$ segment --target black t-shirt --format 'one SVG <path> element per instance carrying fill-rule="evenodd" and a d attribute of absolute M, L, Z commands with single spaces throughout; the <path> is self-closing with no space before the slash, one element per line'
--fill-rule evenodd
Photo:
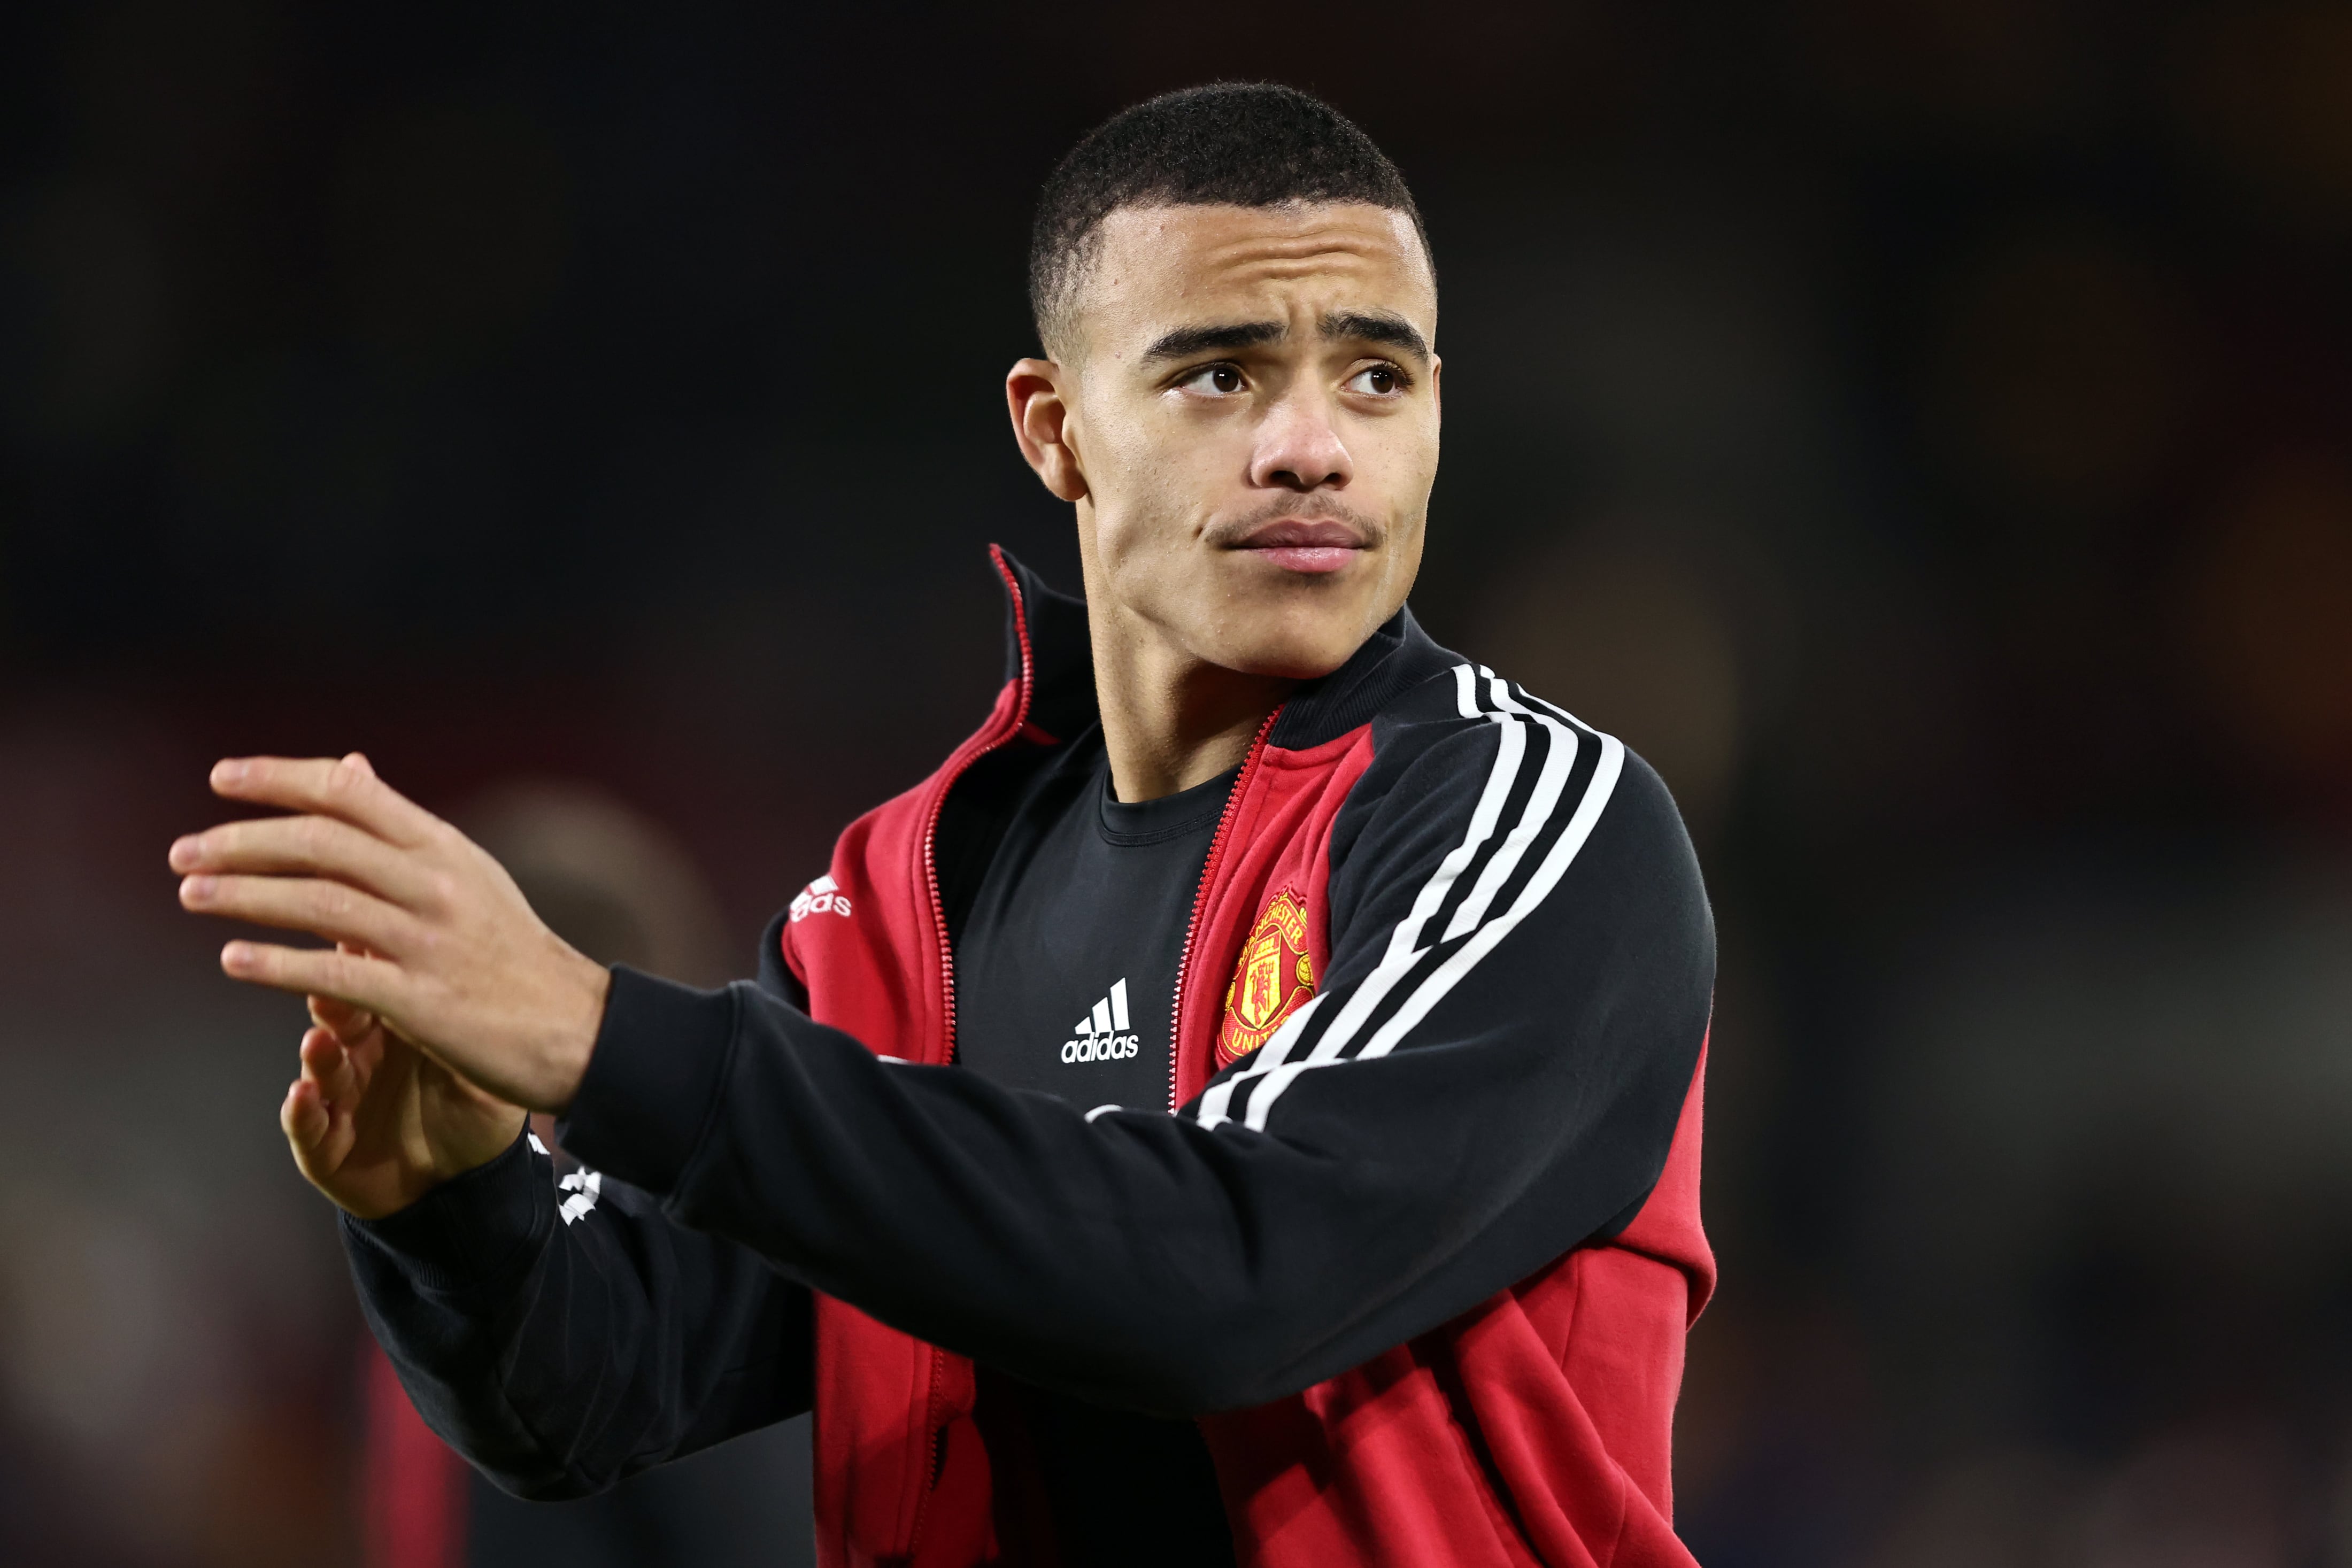
<path fill-rule="evenodd" d="M 1099 730 L 1073 740 L 1023 799 L 955 935 L 957 1063 L 1008 1087 L 1046 1092 L 1081 1107 L 1171 1108 L 1171 1051 L 1178 965 L 1206 855 L 1234 783 L 1234 773 L 1160 800 L 1125 804 L 1113 799 Z M 1039 1480 L 1059 1560 L 1067 1568 L 1125 1564 L 1231 1563 L 1231 1539 L 1206 1448 L 1194 1426 L 1085 1404 L 982 1369 L 978 1419 L 1001 1478 L 1021 1473 L 1023 1448 Z"/>

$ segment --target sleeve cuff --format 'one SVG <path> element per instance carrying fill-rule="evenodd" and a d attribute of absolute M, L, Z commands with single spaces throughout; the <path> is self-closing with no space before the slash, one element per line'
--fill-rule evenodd
<path fill-rule="evenodd" d="M 369 1246 L 391 1257 L 419 1289 L 446 1292 L 475 1286 L 496 1278 L 533 1250 L 551 1227 L 554 1210 L 551 1166 L 531 1151 L 527 1131 L 497 1158 L 446 1181 L 407 1207 L 376 1220 L 362 1219 L 346 1213 L 341 1218 L 352 1244 Z"/>
<path fill-rule="evenodd" d="M 676 1188 L 699 1141 L 726 1071 L 736 1032 L 738 1001 L 731 988 L 702 991 L 615 965 L 602 1028 L 580 1089 L 557 1126 L 561 1145 L 584 1164 L 664 1197 Z"/>

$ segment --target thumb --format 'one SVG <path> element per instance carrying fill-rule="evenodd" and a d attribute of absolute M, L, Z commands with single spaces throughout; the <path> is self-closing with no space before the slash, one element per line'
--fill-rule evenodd
<path fill-rule="evenodd" d="M 345 763 L 372 778 L 376 776 L 371 763 L 362 752 L 355 750 L 347 754 L 341 760 Z"/>

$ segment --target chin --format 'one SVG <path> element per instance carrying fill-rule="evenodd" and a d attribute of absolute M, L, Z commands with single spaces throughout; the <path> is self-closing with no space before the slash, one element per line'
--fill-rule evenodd
<path fill-rule="evenodd" d="M 1212 662 L 1246 674 L 1293 680 L 1311 680 L 1331 674 L 1346 663 L 1396 608 L 1391 563 L 1381 552 L 1366 552 L 1341 570 L 1328 573 L 1269 572 L 1255 560 L 1239 583 L 1228 579 L 1230 615 L 1212 636 L 1225 645 Z"/>
<path fill-rule="evenodd" d="M 1286 625 L 1265 628 L 1257 634 L 1234 640 L 1235 645 L 1219 651 L 1212 662 L 1241 673 L 1292 680 L 1309 680 L 1324 676 L 1341 667 L 1361 644 L 1368 632 L 1359 632 L 1356 618 L 1350 617 L 1344 625 Z"/>
<path fill-rule="evenodd" d="M 1387 582 L 1368 570 L 1369 560 L 1347 571 L 1327 574 L 1267 573 L 1256 569 L 1223 577 L 1221 582 L 1186 584 L 1190 591 L 1168 601 L 1160 625 L 1180 631 L 1180 642 L 1203 662 L 1244 674 L 1287 680 L 1310 680 L 1328 675 L 1345 664 L 1396 607 L 1383 604 Z"/>

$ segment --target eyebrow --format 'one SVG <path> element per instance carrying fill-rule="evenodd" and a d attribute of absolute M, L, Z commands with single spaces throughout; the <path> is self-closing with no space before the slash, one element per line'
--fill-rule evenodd
<path fill-rule="evenodd" d="M 1280 321 L 1262 321 L 1181 328 L 1163 335 L 1144 350 L 1143 358 L 1148 361 L 1181 359 L 1209 350 L 1238 350 L 1278 341 L 1286 336 L 1287 327 Z"/>
<path fill-rule="evenodd" d="M 1246 349 L 1280 341 L 1287 336 L 1287 325 L 1280 320 L 1213 324 L 1177 329 L 1160 337 L 1143 351 L 1145 361 L 1183 359 L 1206 350 Z M 1325 340 L 1354 340 L 1398 348 L 1426 362 L 1431 356 L 1424 337 L 1403 318 L 1382 312 L 1341 311 L 1325 315 L 1318 322 L 1318 333 Z"/>
<path fill-rule="evenodd" d="M 1322 337 L 1328 340 L 1348 339 L 1385 345 L 1404 350 L 1425 363 L 1431 357 L 1425 339 L 1412 325 L 1401 317 L 1387 313 L 1337 312 L 1324 316 L 1318 325 Z"/>

